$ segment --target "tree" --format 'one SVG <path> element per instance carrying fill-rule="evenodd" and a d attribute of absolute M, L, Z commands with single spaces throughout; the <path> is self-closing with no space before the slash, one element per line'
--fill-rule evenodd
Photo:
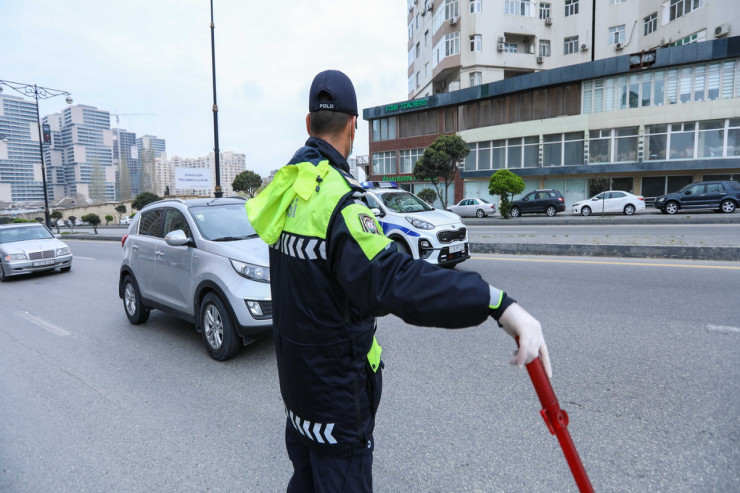
<path fill-rule="evenodd" d="M 429 188 L 425 188 L 418 192 L 417 196 L 429 204 L 433 204 L 437 197 L 437 193 L 433 189 Z"/>
<path fill-rule="evenodd" d="M 254 197 L 254 194 L 258 188 L 262 185 L 262 178 L 254 172 L 249 169 L 238 174 L 232 183 L 232 189 L 237 192 L 241 191 L 247 193 L 250 197 Z"/>
<path fill-rule="evenodd" d="M 162 199 L 159 196 L 153 193 L 149 192 L 143 192 L 136 196 L 136 197 L 132 202 L 132 209 L 140 210 L 150 203 L 160 200 Z"/>
<path fill-rule="evenodd" d="M 85 215 L 81 217 L 82 221 L 90 223 L 93 227 L 94 229 L 94 233 L 97 234 L 97 224 L 98 226 L 101 222 L 101 221 L 100 217 L 96 214 L 92 213 Z"/>
<path fill-rule="evenodd" d="M 170 194 L 170 189 L 168 185 L 167 185 L 165 189 L 164 194 L 165 196 L 169 196 Z"/>
<path fill-rule="evenodd" d="M 508 218 L 511 207 L 511 199 L 514 195 L 522 193 L 525 188 L 525 183 L 519 176 L 507 169 L 499 169 L 489 178 L 489 191 L 491 195 L 499 195 L 501 200 L 499 211 L 503 218 Z"/>
<path fill-rule="evenodd" d="M 105 217 L 106 223 L 106 227 L 112 220 L 113 222 L 114 217 L 112 215 L 108 214 Z"/>
<path fill-rule="evenodd" d="M 456 135 L 446 134 L 438 137 L 430 146 L 426 148 L 422 156 L 415 165 L 413 171 L 415 178 L 419 180 L 429 180 L 433 184 L 442 203 L 442 208 L 446 210 L 448 201 L 448 187 L 454 181 L 459 163 L 469 154 L 470 150 L 464 140 Z M 444 184 L 444 188 L 440 190 L 440 179 Z"/>
<path fill-rule="evenodd" d="M 73 232 L 73 227 L 75 224 L 77 218 L 74 216 L 69 216 L 68 219 L 68 225 L 71 231 L 72 230 Z"/>
<path fill-rule="evenodd" d="M 116 205 L 115 209 L 119 216 L 119 223 L 121 219 L 121 216 L 127 212 L 127 209 L 125 205 L 122 204 L 117 206 Z"/>
<path fill-rule="evenodd" d="M 59 227 L 59 222 L 62 218 L 63 216 L 61 212 L 59 211 L 55 211 L 51 212 L 50 217 L 53 219 L 57 229 L 57 233 L 61 234 Z"/>

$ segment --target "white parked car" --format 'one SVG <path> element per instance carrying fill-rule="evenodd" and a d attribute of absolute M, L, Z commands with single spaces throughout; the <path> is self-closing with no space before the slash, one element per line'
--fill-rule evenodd
<path fill-rule="evenodd" d="M 605 191 L 591 198 L 573 204 L 573 213 L 588 216 L 592 214 L 615 213 L 623 213 L 627 215 L 632 215 L 636 212 L 645 210 L 645 204 L 644 197 L 634 195 L 628 192 L 622 191 Z"/>
<path fill-rule="evenodd" d="M 132 219 L 130 216 L 125 216 L 121 218 L 120 223 L 122 225 L 128 225 L 131 223 Z"/>
<path fill-rule="evenodd" d="M 477 217 L 479 218 L 486 217 L 490 214 L 495 213 L 495 206 L 487 200 L 480 198 L 465 198 L 455 205 L 448 206 L 447 210 L 455 213 L 463 217 L 469 216 L 470 217 Z"/>

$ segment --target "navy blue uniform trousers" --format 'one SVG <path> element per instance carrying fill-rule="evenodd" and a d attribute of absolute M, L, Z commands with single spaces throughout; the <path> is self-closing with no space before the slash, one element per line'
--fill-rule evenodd
<path fill-rule="evenodd" d="M 307 447 L 302 441 L 288 418 L 286 424 L 285 438 L 287 451 L 294 468 L 294 472 L 287 489 L 287 493 L 372 493 L 372 462 L 373 446 L 361 453 L 347 457 L 341 456 L 322 455 Z"/>

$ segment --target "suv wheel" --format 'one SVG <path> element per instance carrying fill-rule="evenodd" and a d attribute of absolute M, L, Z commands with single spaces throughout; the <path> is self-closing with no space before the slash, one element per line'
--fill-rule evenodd
<path fill-rule="evenodd" d="M 724 200 L 720 205 L 720 209 L 725 213 L 733 213 L 736 207 L 735 203 L 731 200 Z"/>
<path fill-rule="evenodd" d="M 679 208 L 677 203 L 673 201 L 666 203 L 664 211 L 665 210 L 667 214 L 674 214 L 678 212 Z"/>
<path fill-rule="evenodd" d="M 519 217 L 521 214 L 519 207 L 513 206 L 510 211 L 510 215 L 513 217 Z"/>
<path fill-rule="evenodd" d="M 591 210 L 588 206 L 584 206 L 581 210 L 581 214 L 584 216 L 590 216 L 591 214 Z"/>
<path fill-rule="evenodd" d="M 476 212 L 476 217 L 481 218 L 483 218 L 485 215 L 484 211 L 482 209 L 478 209 Z"/>
<path fill-rule="evenodd" d="M 143 305 L 139 289 L 130 276 L 126 276 L 124 279 L 123 294 L 123 303 L 125 312 L 130 322 L 134 325 L 144 323 L 148 318 L 151 311 Z"/>
<path fill-rule="evenodd" d="M 624 208 L 624 214 L 629 216 L 634 214 L 635 213 L 635 209 L 634 205 L 630 204 L 627 204 Z"/>
<path fill-rule="evenodd" d="M 411 255 L 411 253 L 409 249 L 406 245 L 403 240 L 397 239 L 393 239 L 394 243 L 396 247 L 397 251 L 410 255 Z"/>
<path fill-rule="evenodd" d="M 200 323 L 202 328 L 201 333 L 207 349 L 211 357 L 219 361 L 223 361 L 229 359 L 235 355 L 239 350 L 241 341 L 236 332 L 229 313 L 220 297 L 213 293 L 208 293 L 204 298 L 200 308 Z"/>
<path fill-rule="evenodd" d="M 545 213 L 546 211 L 547 216 L 552 217 L 556 215 L 557 211 L 555 207 L 551 205 L 547 207 Z"/>

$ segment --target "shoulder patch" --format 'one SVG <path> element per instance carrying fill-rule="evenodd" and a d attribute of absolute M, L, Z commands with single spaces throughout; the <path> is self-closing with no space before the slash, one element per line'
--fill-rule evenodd
<path fill-rule="evenodd" d="M 361 212 L 358 216 L 360 221 L 361 226 L 364 231 L 371 234 L 377 234 L 382 236 L 383 234 L 377 226 L 375 219 L 371 216 Z"/>

